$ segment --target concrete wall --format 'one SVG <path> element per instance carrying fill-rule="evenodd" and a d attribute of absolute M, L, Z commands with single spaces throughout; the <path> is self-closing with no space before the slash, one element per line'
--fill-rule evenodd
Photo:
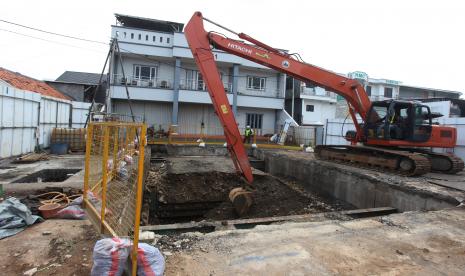
<path fill-rule="evenodd" d="M 300 158 L 274 152 L 257 149 L 254 152 L 254 156 L 265 161 L 265 170 L 270 174 L 281 177 L 290 177 L 300 182 L 307 190 L 344 201 L 358 208 L 391 207 L 397 208 L 400 211 L 427 210 L 436 210 L 448 207 L 457 206 L 460 202 L 456 199 L 456 195 L 463 194 L 458 192 L 448 195 L 436 193 L 430 191 L 417 189 L 410 187 L 402 182 L 379 178 L 375 176 L 357 172 L 357 170 L 350 170 L 344 169 L 335 164 L 320 161 L 309 158 Z"/>
<path fill-rule="evenodd" d="M 47 84 L 48 84 L 64 94 L 70 97 L 72 100 L 82 102 L 84 101 L 84 94 L 85 86 L 81 84 L 71 84 L 65 83 L 51 82 L 47 82 Z"/>

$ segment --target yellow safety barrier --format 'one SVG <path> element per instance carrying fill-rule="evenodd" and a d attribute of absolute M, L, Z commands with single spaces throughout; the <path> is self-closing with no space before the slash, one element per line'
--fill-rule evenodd
<path fill-rule="evenodd" d="M 146 137 L 146 125 L 141 123 L 113 122 L 90 122 L 87 129 L 86 146 L 84 188 L 84 207 L 90 219 L 99 230 L 101 234 L 106 234 L 116 237 L 127 237 L 133 240 L 132 259 L 132 275 L 136 275 L 137 269 L 137 252 L 138 246 L 144 170 Z"/>
<path fill-rule="evenodd" d="M 223 128 L 215 126 L 209 126 L 201 125 L 197 128 L 189 125 L 163 125 L 155 125 L 148 130 L 148 144 L 153 145 L 163 145 L 167 144 L 178 145 L 198 145 L 203 142 L 206 145 L 222 145 L 226 142 Z M 315 131 L 310 127 L 305 127 L 305 130 L 301 129 L 289 131 L 288 136 L 291 142 L 284 145 L 279 144 L 270 140 L 275 131 L 274 129 L 260 129 L 254 128 L 253 131 L 254 135 L 250 142 L 245 144 L 245 147 L 251 147 L 252 144 L 255 144 L 257 148 L 272 149 L 302 150 L 301 144 L 308 146 L 314 146 L 315 142 Z M 245 132 L 245 128 L 238 128 L 242 136 Z M 294 139 L 298 137 L 298 141 Z"/>

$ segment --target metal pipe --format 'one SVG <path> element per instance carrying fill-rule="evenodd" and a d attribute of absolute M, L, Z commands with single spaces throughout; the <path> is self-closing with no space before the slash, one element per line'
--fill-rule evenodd
<path fill-rule="evenodd" d="M 219 24 L 204 17 L 203 16 L 203 20 L 204 20 L 218 27 L 228 31 L 238 36 L 240 35 L 236 32 L 230 29 Z"/>

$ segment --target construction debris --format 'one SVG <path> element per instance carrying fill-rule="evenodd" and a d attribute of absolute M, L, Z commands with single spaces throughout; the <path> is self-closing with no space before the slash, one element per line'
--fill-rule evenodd
<path fill-rule="evenodd" d="M 44 152 L 40 153 L 29 153 L 21 156 L 15 159 L 12 163 L 31 163 L 39 161 L 49 160 L 48 154 Z"/>

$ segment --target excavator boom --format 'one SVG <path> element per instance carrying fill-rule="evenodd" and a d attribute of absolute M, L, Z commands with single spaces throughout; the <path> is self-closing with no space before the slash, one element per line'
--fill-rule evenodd
<path fill-rule="evenodd" d="M 274 48 L 243 33 L 237 33 L 203 17 L 200 12 L 196 12 L 185 27 L 185 35 L 194 57 L 205 81 L 216 111 L 224 128 L 228 145 L 236 167 L 251 184 L 252 178 L 249 162 L 242 143 L 238 129 L 222 84 L 211 47 L 224 51 L 286 74 L 304 82 L 320 86 L 341 96 L 348 102 L 349 112 L 357 132 L 345 138 L 351 142 L 352 146 L 316 146 L 316 156 L 322 159 L 361 164 L 366 167 L 378 166 L 393 172 L 400 172 L 405 175 L 418 175 L 426 173 L 431 169 L 448 173 L 455 173 L 463 169 L 464 165 L 460 159 L 450 154 L 439 154 L 417 148 L 437 147 L 450 148 L 456 145 L 456 129 L 451 127 L 432 125 L 431 117 L 422 116 L 423 112 L 431 116 L 430 108 L 417 102 L 391 100 L 372 103 L 363 86 L 358 81 L 304 62 L 281 50 Z M 232 33 L 251 44 L 229 38 L 218 33 L 205 31 L 203 24 L 204 19 Z M 387 110 L 384 115 L 378 114 L 374 107 Z M 359 124 L 358 118 L 363 119 L 364 125 Z M 369 146 L 356 146 L 358 142 Z"/>
<path fill-rule="evenodd" d="M 208 92 L 210 95 L 216 113 L 223 127 L 228 149 L 231 155 L 234 164 L 237 171 L 244 176 L 248 183 L 253 183 L 253 177 L 251 167 L 244 147 L 239 129 L 224 89 L 210 45 L 209 38 L 203 27 L 203 20 L 199 19 L 195 15 L 185 28 L 185 35 L 188 42 L 194 58 L 202 75 L 205 76 L 205 81 Z"/>

